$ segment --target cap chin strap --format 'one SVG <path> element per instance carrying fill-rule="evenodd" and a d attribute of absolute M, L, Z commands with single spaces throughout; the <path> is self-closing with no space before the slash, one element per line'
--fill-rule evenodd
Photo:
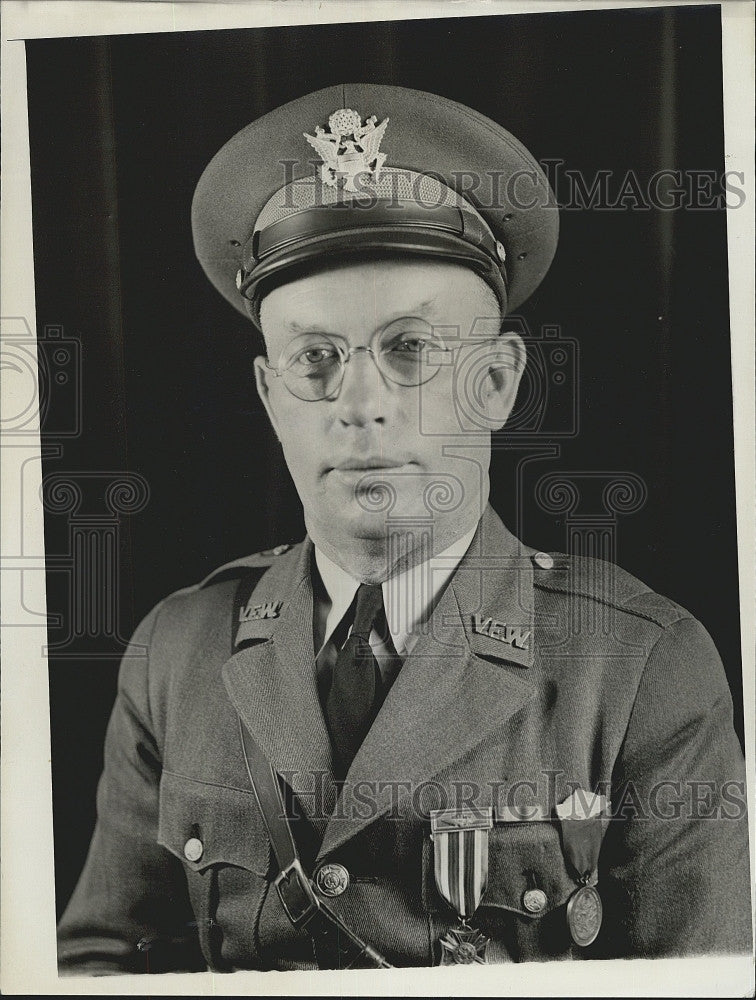
<path fill-rule="evenodd" d="M 425 206 L 420 203 L 373 199 L 370 204 L 360 207 L 350 202 L 305 209 L 254 233 L 245 246 L 237 283 L 241 295 L 252 303 L 251 316 L 259 327 L 259 302 L 273 287 L 309 270 L 356 260 L 360 254 L 393 256 L 397 254 L 443 260 L 472 268 L 495 291 L 504 315 L 507 307 L 507 278 L 502 249 L 484 220 L 478 214 L 452 206 Z"/>

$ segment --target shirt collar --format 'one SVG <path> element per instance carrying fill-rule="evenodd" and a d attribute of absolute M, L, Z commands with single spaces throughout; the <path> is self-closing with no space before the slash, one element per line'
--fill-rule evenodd
<path fill-rule="evenodd" d="M 419 634 L 418 630 L 428 619 L 447 584 L 470 545 L 477 529 L 477 524 L 445 550 L 422 563 L 396 574 L 382 584 L 385 611 L 395 649 L 402 658 L 408 654 Z M 315 547 L 316 564 L 331 604 L 327 617 L 323 643 L 327 642 L 351 604 L 360 583 L 326 556 L 319 548 Z"/>

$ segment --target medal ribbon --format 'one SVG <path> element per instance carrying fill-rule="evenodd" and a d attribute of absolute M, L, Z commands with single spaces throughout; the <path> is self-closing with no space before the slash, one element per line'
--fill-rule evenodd
<path fill-rule="evenodd" d="M 491 809 L 472 812 L 437 811 L 432 817 L 432 824 L 434 848 L 434 874 L 438 891 L 464 921 L 470 918 L 478 907 L 486 888 L 488 875 L 488 833 L 492 823 Z"/>
<path fill-rule="evenodd" d="M 481 830 L 471 830 L 436 834 L 434 844 L 435 878 L 440 894 L 455 910 L 462 919 L 467 919 L 476 911 L 486 887 L 488 872 L 488 832 Z"/>
<path fill-rule="evenodd" d="M 590 818 L 572 819 L 564 819 L 560 821 L 564 854 L 579 879 L 585 878 L 596 871 L 600 852 L 606 819 L 600 816 Z"/>

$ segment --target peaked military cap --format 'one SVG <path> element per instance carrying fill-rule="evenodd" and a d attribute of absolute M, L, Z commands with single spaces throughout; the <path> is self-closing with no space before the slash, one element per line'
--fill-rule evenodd
<path fill-rule="evenodd" d="M 192 219 L 196 255 L 211 282 L 232 305 L 259 325 L 259 304 L 268 290 L 309 268 L 346 261 L 360 254 L 398 254 L 448 260 L 472 267 L 496 293 L 503 313 L 516 309 L 539 285 L 553 259 L 558 235 L 558 211 L 554 197 L 540 165 L 518 140 L 498 124 L 466 106 L 432 94 L 400 87 L 368 84 L 343 84 L 316 91 L 279 107 L 245 127 L 223 146 L 201 175 L 193 200 Z"/>

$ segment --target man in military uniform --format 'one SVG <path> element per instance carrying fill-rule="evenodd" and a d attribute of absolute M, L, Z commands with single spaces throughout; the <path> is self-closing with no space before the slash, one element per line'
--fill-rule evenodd
<path fill-rule="evenodd" d="M 725 674 L 709 635 L 686 611 L 614 566 L 530 549 L 512 535 L 487 503 L 491 432 L 506 424 L 527 358 L 523 340 L 501 324 L 541 281 L 556 249 L 557 213 L 547 181 L 534 158 L 502 127 L 467 108 L 432 95 L 386 86 L 342 85 L 307 95 L 250 124 L 217 153 L 198 184 L 192 212 L 197 255 L 210 281 L 263 332 L 264 352 L 255 362 L 257 385 L 305 510 L 306 541 L 238 560 L 161 602 L 140 625 L 122 666 L 98 795 L 98 822 L 84 871 L 59 927 L 61 968 L 73 972 L 324 968 L 744 952 L 750 942 L 749 873 L 743 766 Z M 598 615 L 609 627 L 587 630 L 580 625 Z"/>

